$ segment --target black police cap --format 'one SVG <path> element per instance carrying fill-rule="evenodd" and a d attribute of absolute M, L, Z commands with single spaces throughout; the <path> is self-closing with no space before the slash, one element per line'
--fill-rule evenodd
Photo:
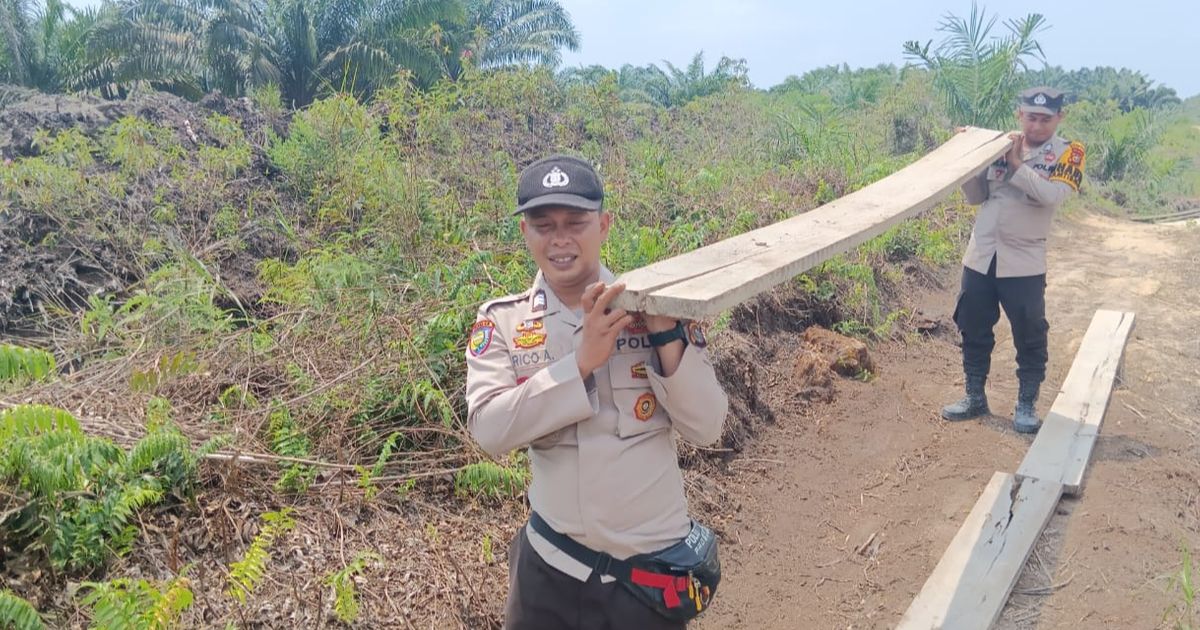
<path fill-rule="evenodd" d="M 603 184 L 595 169 L 586 161 L 576 157 L 562 154 L 554 154 L 532 163 L 520 173 L 517 190 L 517 206 L 515 215 L 537 208 L 555 206 L 600 211 L 603 201 Z"/>
<path fill-rule="evenodd" d="M 1019 96 L 1019 108 L 1023 111 L 1053 115 L 1061 112 L 1065 94 L 1061 91 L 1047 86 L 1039 86 L 1022 91 Z"/>

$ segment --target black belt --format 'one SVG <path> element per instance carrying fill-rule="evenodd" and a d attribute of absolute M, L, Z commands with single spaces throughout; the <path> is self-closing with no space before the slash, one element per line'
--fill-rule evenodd
<path fill-rule="evenodd" d="M 626 561 L 617 559 L 606 553 L 593 550 L 583 545 L 566 535 L 556 531 L 536 512 L 532 512 L 529 523 L 537 533 L 558 549 L 577 561 L 604 575 L 609 575 L 616 578 L 628 581 L 632 575 L 633 565 Z"/>
<path fill-rule="evenodd" d="M 636 563 L 615 558 L 606 553 L 593 550 L 550 527 L 541 516 L 534 512 L 530 515 L 530 524 L 535 531 L 555 547 L 599 574 L 612 576 L 640 600 L 669 619 L 686 621 L 697 615 L 708 606 L 719 580 L 719 564 L 716 565 L 716 574 L 705 574 L 706 580 L 700 580 L 689 570 L 676 571 L 667 563 L 649 554 L 635 555 Z M 681 541 L 667 550 L 684 547 L 685 543 Z"/>

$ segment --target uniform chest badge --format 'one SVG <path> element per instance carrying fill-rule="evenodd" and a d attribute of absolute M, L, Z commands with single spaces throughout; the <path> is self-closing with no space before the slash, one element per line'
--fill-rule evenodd
<path fill-rule="evenodd" d="M 632 365 L 630 369 L 631 371 L 631 377 L 635 379 L 648 379 L 648 375 L 646 363 L 643 361 Z"/>
<path fill-rule="evenodd" d="M 489 347 L 494 337 L 494 331 L 497 325 L 490 320 L 484 319 L 475 323 L 471 330 L 469 338 L 468 348 L 471 355 L 475 357 L 481 356 Z"/>
<path fill-rule="evenodd" d="M 545 290 L 540 289 L 534 294 L 531 312 L 542 312 L 546 310 L 547 306 L 547 296 Z"/>
<path fill-rule="evenodd" d="M 516 328 L 516 334 L 513 340 L 513 344 L 517 347 L 523 349 L 532 349 L 543 345 L 546 341 L 547 336 L 544 330 L 544 325 L 541 319 L 527 320 L 520 323 Z"/>
<path fill-rule="evenodd" d="M 648 327 L 643 317 L 639 314 L 635 314 L 632 322 L 626 327 L 626 331 L 631 335 L 644 335 L 648 333 Z"/>
<path fill-rule="evenodd" d="M 634 414 L 636 419 L 640 421 L 647 421 L 652 417 L 657 408 L 657 401 L 654 393 L 645 393 L 638 397 L 635 403 Z"/>

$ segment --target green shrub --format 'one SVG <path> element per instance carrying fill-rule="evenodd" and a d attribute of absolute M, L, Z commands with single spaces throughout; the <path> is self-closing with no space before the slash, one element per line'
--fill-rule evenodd
<path fill-rule="evenodd" d="M 27 348 L 9 344 L 0 344 L 0 384 L 6 381 L 43 380 L 55 374 L 56 364 L 53 354 L 36 348 Z"/>
<path fill-rule="evenodd" d="M 198 455 L 214 448 L 210 444 L 194 454 L 186 437 L 169 425 L 154 427 L 127 452 L 106 439 L 84 436 L 76 419 L 64 410 L 38 405 L 20 405 L 0 413 L 0 481 L 11 486 L 25 505 L 6 513 L 0 523 L 0 551 L 4 555 L 45 554 L 55 568 L 81 572 L 104 565 L 112 556 L 127 552 L 138 532 L 132 519 L 140 509 L 163 500 L 169 493 L 188 494 L 195 485 Z"/>

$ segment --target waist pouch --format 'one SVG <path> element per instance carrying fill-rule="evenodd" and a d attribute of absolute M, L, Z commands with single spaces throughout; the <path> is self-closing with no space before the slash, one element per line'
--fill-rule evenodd
<path fill-rule="evenodd" d="M 689 621 L 708 608 L 714 596 L 721 577 L 717 539 L 712 530 L 694 520 L 687 536 L 677 543 L 659 551 L 636 555 L 624 560 L 616 559 L 606 553 L 595 551 L 552 529 L 535 511 L 530 518 L 530 524 L 536 532 L 558 549 L 602 575 L 610 575 L 638 599 L 667 619 L 674 621 Z"/>

